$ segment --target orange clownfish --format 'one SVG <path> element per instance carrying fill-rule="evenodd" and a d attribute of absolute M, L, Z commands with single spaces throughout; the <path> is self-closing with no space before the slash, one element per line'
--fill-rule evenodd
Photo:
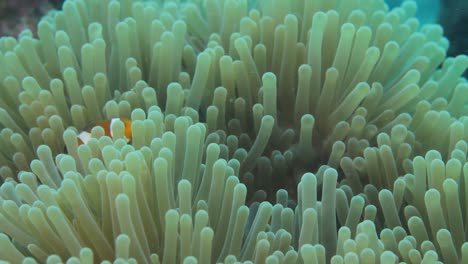
<path fill-rule="evenodd" d="M 113 134 L 112 127 L 115 122 L 119 120 L 123 122 L 124 126 L 124 138 L 128 144 L 131 140 L 132 133 L 131 128 L 131 120 L 126 118 L 113 118 L 109 120 L 102 120 L 97 122 L 92 126 L 87 129 L 80 132 L 77 137 L 78 141 L 78 145 L 80 145 L 88 143 L 91 138 L 91 129 L 96 126 L 101 126 L 104 130 L 104 134 L 109 137 L 113 138 Z"/>

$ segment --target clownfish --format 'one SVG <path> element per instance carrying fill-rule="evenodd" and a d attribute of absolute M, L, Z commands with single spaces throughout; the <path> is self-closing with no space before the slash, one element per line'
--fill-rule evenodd
<path fill-rule="evenodd" d="M 113 134 L 112 127 L 115 122 L 119 120 L 123 122 L 124 126 L 124 138 L 128 144 L 131 140 L 132 133 L 131 128 L 131 120 L 126 118 L 113 118 L 109 120 L 102 120 L 97 122 L 85 130 L 81 131 L 77 136 L 78 141 L 78 145 L 80 145 L 88 143 L 91 138 L 91 129 L 96 126 L 101 126 L 104 130 L 104 135 L 113 138 Z"/>

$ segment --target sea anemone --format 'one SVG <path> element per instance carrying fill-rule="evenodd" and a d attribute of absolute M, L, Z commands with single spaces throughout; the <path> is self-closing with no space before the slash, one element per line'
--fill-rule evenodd
<path fill-rule="evenodd" d="M 439 25 L 419 26 L 414 1 L 389 11 L 383 0 L 302 1 L 262 0 L 250 3 L 246 0 L 166 1 L 115 1 L 71 0 L 64 2 L 63 11 L 52 11 L 38 24 L 38 40 L 25 30 L 18 38 L 0 37 L 0 175 L 0 258 L 13 263 L 208 263 L 213 262 L 298 263 L 413 263 L 443 261 L 449 263 L 468 261 L 468 215 L 468 162 L 468 81 L 460 77 L 468 66 L 468 57 L 445 58 L 448 43 Z M 76 134 L 94 122 L 118 117 L 131 119 L 132 141 L 127 143 L 124 123 L 113 121 L 111 138 L 99 125 L 91 130 L 92 140 L 79 146 Z"/>

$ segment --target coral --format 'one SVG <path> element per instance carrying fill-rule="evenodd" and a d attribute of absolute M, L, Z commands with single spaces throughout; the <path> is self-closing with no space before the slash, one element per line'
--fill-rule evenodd
<path fill-rule="evenodd" d="M 258 263 L 394 263 L 447 262 L 468 261 L 466 200 L 468 169 L 468 82 L 460 77 L 468 66 L 468 56 L 445 58 L 448 43 L 439 25 L 419 26 L 413 1 L 391 10 L 380 0 L 332 1 L 257 1 L 253 7 L 246 0 L 166 1 L 107 1 L 79 0 L 64 2 L 63 11 L 50 12 L 38 25 L 38 39 L 24 31 L 18 38 L 0 37 L 0 156 L 0 258 L 13 263 L 161 263 L 253 262 Z M 131 118 L 132 142 L 127 144 L 123 122 L 112 122 L 113 137 L 106 136 L 101 126 L 91 129 L 92 139 L 86 144 L 78 146 L 77 133 L 93 122 L 116 117 Z"/>
<path fill-rule="evenodd" d="M 36 26 L 41 17 L 53 8 L 61 6 L 61 0 L 57 1 L 37 0 L 24 1 L 6 0 L 0 0 L 0 36 L 17 36 L 22 30 L 30 30 L 34 33 L 36 33 Z"/>

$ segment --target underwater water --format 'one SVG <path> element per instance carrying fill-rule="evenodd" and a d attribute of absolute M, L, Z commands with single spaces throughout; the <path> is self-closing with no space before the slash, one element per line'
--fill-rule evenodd
<path fill-rule="evenodd" d="M 444 36 L 451 42 L 447 52 L 449 56 L 455 56 L 461 54 L 468 54 L 468 27 L 464 26 L 468 23 L 468 1 L 464 0 L 414 0 L 418 7 L 416 16 L 420 22 L 420 25 L 431 24 L 437 23 L 441 25 L 444 31 Z M 385 1 L 391 9 L 399 6 L 406 0 L 385 0 Z M 468 76 L 466 72 L 464 76 Z"/>
<path fill-rule="evenodd" d="M 415 0 L 418 6 L 418 10 L 416 15 L 422 24 L 432 23 L 436 23 L 438 20 L 439 15 L 441 10 L 441 1 L 439 0 Z M 400 6 L 403 1 L 401 0 L 388 0 L 384 1 L 389 5 L 390 8 Z"/>

